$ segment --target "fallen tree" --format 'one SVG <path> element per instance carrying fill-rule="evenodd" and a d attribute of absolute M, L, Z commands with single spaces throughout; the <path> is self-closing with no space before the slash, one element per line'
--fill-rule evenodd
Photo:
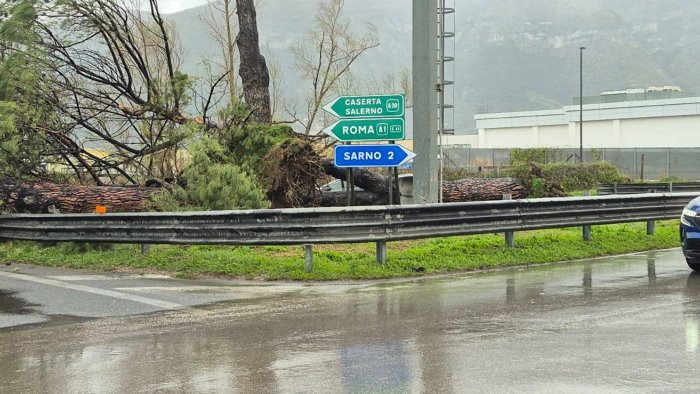
<path fill-rule="evenodd" d="M 7 212 L 28 213 L 45 213 L 58 211 L 64 213 L 77 213 L 94 212 L 97 205 L 105 206 L 108 212 L 142 212 L 156 209 L 151 202 L 152 195 L 164 187 L 170 187 L 166 182 L 152 182 L 147 184 L 156 187 L 84 186 L 50 183 L 52 182 L 31 182 L 8 178 L 0 179 L 0 209 Z M 501 200 L 506 193 L 514 199 L 528 198 L 529 188 L 516 178 L 465 178 L 443 183 L 442 190 L 443 202 L 452 202 Z M 355 205 L 383 205 L 389 202 L 388 176 L 357 168 L 353 173 L 354 185 L 363 190 L 355 192 Z M 326 191 L 316 188 L 311 192 L 312 186 L 306 186 L 296 191 L 300 194 L 311 196 L 306 199 L 299 197 L 295 197 L 298 201 L 306 200 L 305 206 L 347 206 L 347 192 Z M 289 188 L 289 183 L 299 182 L 287 173 L 280 173 L 269 194 L 281 194 Z M 336 168 L 330 160 L 322 160 L 322 172 L 347 182 L 348 170 L 341 168 Z M 281 167 L 296 171 L 283 155 L 270 161 L 277 163 L 287 163 Z"/>
<path fill-rule="evenodd" d="M 466 178 L 443 183 L 442 190 L 443 202 L 450 202 L 501 200 L 505 194 L 509 194 L 514 199 L 526 198 L 529 194 L 528 187 L 515 178 Z M 365 170 L 357 167 L 353 172 L 354 185 L 377 196 L 370 200 L 365 196 L 361 196 L 358 205 L 365 201 L 370 201 L 374 204 L 380 201 L 388 201 L 388 177 L 383 175 Z M 348 182 L 348 169 L 335 167 L 330 159 L 325 159 L 322 164 L 326 174 Z M 335 198 L 337 202 L 348 201 L 343 198 Z"/>
<path fill-rule="evenodd" d="M 90 186 L 59 184 L 48 182 L 28 182 L 15 179 L 5 178 L 0 181 L 0 210 L 15 213 L 49 213 L 53 212 L 70 213 L 80 213 L 95 212 L 97 205 L 106 207 L 107 212 L 142 212 L 150 210 L 149 204 L 151 195 L 160 189 L 147 187 Z"/>
<path fill-rule="evenodd" d="M 500 200 L 507 194 L 513 199 L 520 199 L 528 197 L 528 191 L 526 187 L 515 178 L 467 178 L 444 183 L 442 189 L 443 202 L 481 201 Z"/>

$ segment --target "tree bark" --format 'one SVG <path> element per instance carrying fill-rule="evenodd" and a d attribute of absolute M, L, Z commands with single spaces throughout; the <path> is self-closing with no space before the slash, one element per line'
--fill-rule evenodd
<path fill-rule="evenodd" d="M 357 206 L 378 205 L 386 205 L 388 200 L 386 195 L 382 196 L 370 192 L 362 191 L 355 191 L 355 201 Z M 321 205 L 323 207 L 344 206 L 348 206 L 347 194 L 344 190 L 339 192 L 322 192 Z"/>
<path fill-rule="evenodd" d="M 237 41 L 240 57 L 239 73 L 242 81 L 244 98 L 247 104 L 254 112 L 252 118 L 261 123 L 270 123 L 272 119 L 270 104 L 269 81 L 269 74 L 264 56 L 260 53 L 259 41 L 254 0 L 236 0 L 239 25 L 239 32 Z"/>
<path fill-rule="evenodd" d="M 63 213 L 84 213 L 95 212 L 97 205 L 105 206 L 108 213 L 117 212 L 143 212 L 149 210 L 150 196 L 159 189 L 154 188 L 103 186 L 83 186 L 59 184 L 44 182 L 29 182 L 13 179 L 2 179 L 0 183 L 0 209 L 11 212 L 22 213 L 48 213 L 56 211 Z"/>
<path fill-rule="evenodd" d="M 521 183 L 513 178 L 466 178 L 450 182 L 443 183 L 443 202 L 485 201 L 494 200 L 502 200 L 504 194 L 510 194 L 514 200 L 528 197 L 528 189 Z"/>
<path fill-rule="evenodd" d="M 510 194 L 513 199 L 527 198 L 529 192 L 527 188 L 515 178 L 466 178 L 450 182 L 444 182 L 443 187 L 443 202 L 450 202 L 501 200 L 504 194 Z M 388 194 L 388 187 L 387 176 L 371 172 L 357 167 L 354 171 L 354 185 L 375 194 L 378 200 L 387 200 Z M 347 169 L 335 167 L 332 160 L 324 159 L 322 164 L 325 174 L 347 181 Z"/>
<path fill-rule="evenodd" d="M 355 185 L 367 191 L 383 196 L 388 195 L 389 189 L 388 191 L 387 177 L 383 175 L 370 172 L 361 168 L 354 168 L 353 175 Z M 326 174 L 342 180 L 347 181 L 347 169 L 335 167 L 333 161 L 329 159 L 324 159 L 322 163 L 324 171 Z"/>

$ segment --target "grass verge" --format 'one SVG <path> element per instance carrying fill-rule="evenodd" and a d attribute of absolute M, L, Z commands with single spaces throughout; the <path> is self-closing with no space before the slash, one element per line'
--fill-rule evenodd
<path fill-rule="evenodd" d="M 0 261 L 28 263 L 37 265 L 110 271 L 125 270 L 140 272 L 167 272 L 181 277 L 216 276 L 264 280 L 316 280 L 373 279 L 418 276 L 430 274 L 468 271 L 489 268 L 547 263 L 675 247 L 679 245 L 677 220 L 657 222 L 655 235 L 646 236 L 646 223 L 593 226 L 591 242 L 583 242 L 580 228 L 544 230 L 515 233 L 516 247 L 506 248 L 502 234 L 495 234 L 410 241 L 392 242 L 388 244 L 388 264 L 380 266 L 375 263 L 375 244 L 326 245 L 314 247 L 314 270 L 310 273 L 305 272 L 303 266 L 304 253 L 301 247 L 193 246 L 153 246 L 147 256 L 141 255 L 139 245 L 116 245 L 110 250 L 97 250 L 81 251 L 72 244 L 60 244 L 56 246 L 46 246 L 32 242 L 8 242 L 0 244 Z"/>

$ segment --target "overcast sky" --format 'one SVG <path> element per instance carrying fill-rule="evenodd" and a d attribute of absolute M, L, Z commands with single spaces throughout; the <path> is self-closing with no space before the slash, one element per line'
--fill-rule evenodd
<path fill-rule="evenodd" d="M 192 8 L 202 5 L 207 3 L 207 0 L 159 0 L 158 3 L 161 13 L 173 13 L 181 11 L 185 9 Z M 142 0 L 141 3 L 141 9 L 148 9 L 148 1 Z"/>

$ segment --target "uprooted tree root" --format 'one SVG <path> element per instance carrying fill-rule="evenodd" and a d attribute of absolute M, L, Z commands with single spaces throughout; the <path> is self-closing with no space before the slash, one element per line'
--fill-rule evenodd
<path fill-rule="evenodd" d="M 267 195 L 274 208 L 301 207 L 319 206 L 321 199 L 321 194 L 317 182 L 325 176 L 320 157 L 311 140 L 304 137 L 295 137 L 287 140 L 270 151 L 263 160 L 263 181 L 268 187 Z"/>

